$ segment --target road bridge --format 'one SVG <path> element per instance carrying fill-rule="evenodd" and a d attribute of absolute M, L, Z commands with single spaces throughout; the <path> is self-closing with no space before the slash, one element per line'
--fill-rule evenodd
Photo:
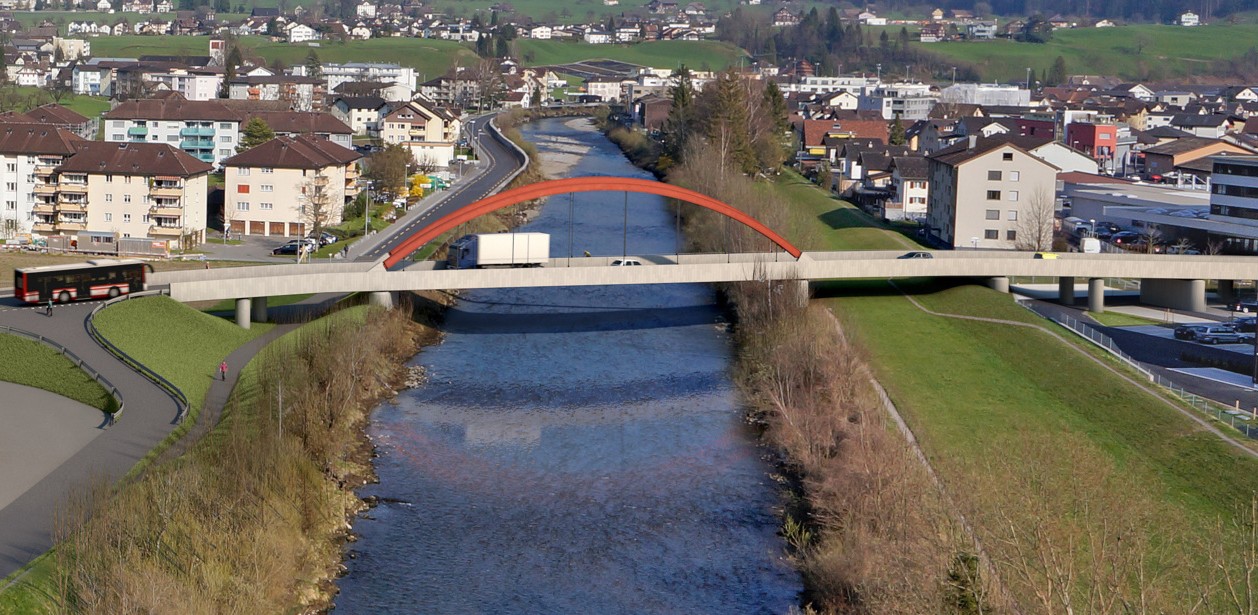
<path fill-rule="evenodd" d="M 455 269 L 435 261 L 418 261 L 395 271 L 375 263 L 308 264 L 163 272 L 151 275 L 152 285 L 167 288 L 174 299 L 187 302 L 237 299 L 237 322 L 248 327 L 249 318 L 266 320 L 265 297 L 306 293 L 351 292 L 375 293 L 375 301 L 389 304 L 388 293 L 396 291 L 453 289 L 768 281 L 795 281 L 803 293 L 809 281 L 922 277 L 980 278 L 996 289 L 1007 292 L 1011 276 L 1056 277 L 1061 283 L 1062 299 L 1073 303 L 1075 278 L 1089 279 L 1089 310 L 1104 311 L 1103 282 L 1106 278 L 1141 279 L 1142 301 L 1152 305 L 1194 311 L 1205 311 L 1205 280 L 1225 281 L 1258 278 L 1258 258 L 1234 256 L 1061 253 L 1057 259 L 1035 259 L 1027 252 L 967 251 L 933 252 L 933 258 L 902 258 L 904 251 L 843 251 L 839 252 L 802 252 L 798 259 L 785 252 L 752 253 L 636 255 L 643 267 L 611 266 L 612 257 L 555 258 L 538 268 Z"/>

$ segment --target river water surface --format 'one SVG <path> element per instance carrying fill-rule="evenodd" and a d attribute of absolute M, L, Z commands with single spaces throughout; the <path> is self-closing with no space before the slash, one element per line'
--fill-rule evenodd
<path fill-rule="evenodd" d="M 338 613 L 603 613 L 783 613 L 798 601 L 800 578 L 783 558 L 784 544 L 776 535 L 778 490 L 743 418 L 739 399 L 729 377 L 732 348 L 711 288 L 697 284 L 472 291 L 465 294 L 447 316 L 445 341 L 413 359 L 427 369 L 431 381 L 376 409 L 370 431 L 381 452 L 376 464 L 381 483 L 362 490 L 385 500 L 354 526 L 361 539 L 353 544 L 336 603 Z M 657 196 L 589 193 L 553 198 L 523 230 L 551 233 L 551 256 L 672 253 L 677 243 L 673 211 Z M 597 175 L 647 177 L 584 120 L 546 120 L 526 127 L 525 136 L 538 145 L 551 177 Z"/>

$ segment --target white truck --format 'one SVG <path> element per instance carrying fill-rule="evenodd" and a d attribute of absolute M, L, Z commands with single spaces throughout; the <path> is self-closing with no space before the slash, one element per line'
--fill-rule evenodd
<path fill-rule="evenodd" d="M 516 233 L 476 234 L 463 236 L 451 243 L 447 258 L 447 265 L 456 268 L 511 267 L 541 267 L 549 260 L 549 235 L 545 233 L 524 232 Z"/>

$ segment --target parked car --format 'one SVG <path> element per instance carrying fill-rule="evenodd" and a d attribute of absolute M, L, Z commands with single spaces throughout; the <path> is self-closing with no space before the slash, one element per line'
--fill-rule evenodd
<path fill-rule="evenodd" d="M 913 252 L 909 252 L 898 257 L 898 259 L 929 259 L 934 257 L 930 252 L 915 251 Z"/>
<path fill-rule="evenodd" d="M 1246 335 L 1237 330 L 1233 327 L 1226 325 L 1210 325 L 1197 333 L 1195 341 L 1206 344 L 1233 343 L 1242 343 L 1252 340 L 1252 336 Z"/>
<path fill-rule="evenodd" d="M 1258 329 L 1258 317 L 1249 316 L 1251 317 L 1245 317 L 1237 318 L 1228 323 L 1242 333 L 1255 333 Z"/>
<path fill-rule="evenodd" d="M 272 250 L 272 255 L 297 255 L 303 246 L 310 252 L 317 250 L 319 246 L 318 242 L 313 239 L 305 238 L 291 240 L 284 244 Z"/>
<path fill-rule="evenodd" d="M 616 259 L 611 262 L 611 266 L 641 266 L 642 264 L 638 259 L 634 258 L 625 258 L 621 259 Z"/>
<path fill-rule="evenodd" d="M 326 246 L 339 241 L 339 238 L 334 234 L 324 231 L 317 237 L 312 233 L 307 239 L 316 240 L 320 246 Z"/>
<path fill-rule="evenodd" d="M 1141 234 L 1130 231 L 1123 231 L 1112 234 L 1108 240 L 1113 244 L 1126 247 L 1130 244 L 1137 242 L 1141 238 Z"/>
<path fill-rule="evenodd" d="M 1200 332 L 1208 328 L 1210 325 L 1206 323 L 1197 323 L 1195 324 L 1184 324 L 1175 328 L 1173 334 L 1175 339 L 1186 340 L 1195 340 Z"/>
<path fill-rule="evenodd" d="M 1235 301 L 1227 307 L 1231 311 L 1246 313 L 1258 313 L 1258 300 L 1254 300 L 1250 301 Z"/>

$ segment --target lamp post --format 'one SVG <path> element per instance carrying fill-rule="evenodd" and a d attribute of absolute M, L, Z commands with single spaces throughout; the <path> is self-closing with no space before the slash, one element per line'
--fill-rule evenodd
<path fill-rule="evenodd" d="M 1096 221 L 1095 219 L 1089 219 L 1090 227 L 1091 231 L 1090 232 L 1092 237 L 1096 237 L 1097 234 Z"/>
<path fill-rule="evenodd" d="M 952 84 L 955 85 L 956 83 L 956 77 L 957 67 L 953 66 L 955 67 L 952 67 Z"/>
<path fill-rule="evenodd" d="M 879 63 L 877 64 L 876 65 L 876 72 L 877 80 L 880 84 L 881 82 L 880 78 L 881 70 L 881 64 Z"/>
<path fill-rule="evenodd" d="M 1031 91 L 1031 77 L 1032 69 L 1031 67 L 1027 67 L 1027 89 Z"/>
<path fill-rule="evenodd" d="M 364 220 L 364 238 L 370 233 L 370 217 L 371 195 L 372 182 L 368 180 L 362 183 L 365 189 L 364 212 L 363 210 Z"/>

